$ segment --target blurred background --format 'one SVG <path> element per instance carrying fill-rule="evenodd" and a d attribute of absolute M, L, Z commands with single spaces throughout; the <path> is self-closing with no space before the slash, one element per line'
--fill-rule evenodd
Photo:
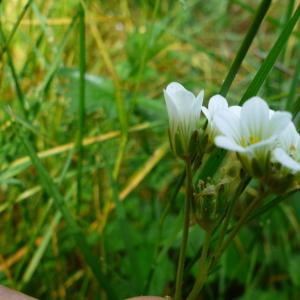
<path fill-rule="evenodd" d="M 219 92 L 222 83 L 250 25 L 260 1 L 250 0 L 214 0 L 208 1 L 176 0 L 156 0 L 82 1 L 68 0 L 62 1 L 40 0 L 2 0 L 0 4 L 0 226 L 0 283 L 42 299 L 106 299 L 105 292 L 98 284 L 71 236 L 72 231 L 56 207 L 52 198 L 41 185 L 36 169 L 31 162 L 18 129 L 25 130 L 43 164 L 66 201 L 68 209 L 82 229 L 102 271 L 120 299 L 141 294 L 170 295 L 173 291 L 181 228 L 184 191 L 180 191 L 175 201 L 170 201 L 183 166 L 168 149 L 167 118 L 162 91 L 170 81 L 178 81 L 196 93 L 204 88 L 206 105 L 210 96 Z M 244 229 L 223 257 L 220 268 L 212 273 L 200 299 L 300 299 L 300 203 L 297 194 Z M 227 96 L 230 105 L 238 102 L 280 33 L 299 1 L 274 1 Z M 300 29 L 298 24 L 259 93 L 273 108 L 284 109 L 287 99 L 296 100 L 300 93 L 299 83 L 292 80 L 299 65 L 299 47 Z M 196 225 L 191 225 L 188 249 L 187 290 L 191 288 L 198 265 L 193 263 L 203 241 L 203 231 Z M 80 68 L 84 55 L 86 59 L 85 90 L 85 109 L 83 111 Z M 85 43 L 81 31 L 85 26 Z M 81 139 L 84 147 L 76 147 Z M 12 122 L 12 115 L 19 127 Z"/>

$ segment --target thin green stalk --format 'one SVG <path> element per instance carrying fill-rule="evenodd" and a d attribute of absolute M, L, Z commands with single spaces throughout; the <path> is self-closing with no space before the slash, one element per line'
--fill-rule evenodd
<path fill-rule="evenodd" d="M 82 167 L 84 152 L 84 148 L 82 143 L 84 136 L 85 111 L 85 77 L 86 65 L 85 32 L 85 13 L 83 8 L 80 3 L 79 10 L 79 46 L 80 50 L 79 57 L 79 69 L 80 73 L 79 82 L 79 97 L 78 114 L 79 118 L 78 123 L 78 132 L 77 149 L 78 153 L 77 176 L 77 213 L 79 212 L 81 199 L 82 189 Z"/>
<path fill-rule="evenodd" d="M 234 227 L 232 231 L 230 233 L 228 237 L 218 251 L 214 258 L 213 263 L 217 262 L 230 243 L 235 237 L 242 227 L 247 221 L 247 220 L 250 215 L 260 203 L 266 194 L 262 193 L 256 199 L 251 202 L 251 203 L 247 208 L 242 216 Z"/>
<path fill-rule="evenodd" d="M 247 176 L 241 180 L 238 187 L 237 188 L 234 195 L 231 200 L 227 211 L 219 237 L 216 247 L 215 256 L 216 256 L 220 255 L 218 253 L 225 237 L 228 228 L 229 222 L 235 207 L 237 201 L 240 197 L 244 190 L 247 186 L 251 179 L 251 178 Z"/>
<path fill-rule="evenodd" d="M 195 284 L 192 290 L 189 295 L 188 294 L 187 300 L 195 300 L 197 299 L 200 292 L 203 287 L 207 277 L 208 271 L 208 267 L 209 265 L 207 260 L 208 256 L 208 252 L 211 238 L 211 231 L 207 231 L 206 234 L 200 259 L 200 263 L 199 274 L 197 277 Z"/>
<path fill-rule="evenodd" d="M 19 80 L 17 73 L 15 69 L 14 63 L 9 49 L 6 47 L 7 58 L 8 62 L 12 75 L 16 91 L 22 113 L 24 117 L 27 117 L 27 111 L 25 107 L 25 98 L 20 85 Z M 0 44 L 7 45 L 7 43 L 6 38 L 3 31 L 1 21 L 0 24 Z"/>
<path fill-rule="evenodd" d="M 117 179 L 121 168 L 121 166 L 126 148 L 127 143 L 128 139 L 128 135 L 127 124 L 124 128 L 121 124 L 121 131 L 122 135 L 121 135 L 119 147 L 117 155 L 115 162 L 113 173 L 113 178 L 116 179 Z"/>
<path fill-rule="evenodd" d="M 257 12 L 251 25 L 243 41 L 233 62 L 228 73 L 224 82 L 222 85 L 220 92 L 221 95 L 226 96 L 233 81 L 241 65 L 241 64 L 245 57 L 259 29 L 260 25 L 266 14 L 271 4 L 272 0 L 263 0 L 258 8 Z"/>
<path fill-rule="evenodd" d="M 299 188 L 294 190 L 293 190 L 284 195 L 275 197 L 263 206 L 255 211 L 249 215 L 246 222 L 248 223 L 258 218 L 263 214 L 277 206 L 283 201 L 289 200 L 288 199 L 289 197 L 295 195 L 297 192 L 298 194 L 300 190 Z"/>
<path fill-rule="evenodd" d="M 23 8 L 20 15 L 19 15 L 17 20 L 6 41 L 6 42 L 2 48 L 2 50 L 0 53 L 0 62 L 2 58 L 2 56 L 7 50 L 13 37 L 19 26 L 24 16 L 27 11 L 28 8 L 30 7 L 31 3 L 34 0 L 28 0 L 28 1 Z"/>
<path fill-rule="evenodd" d="M 186 161 L 186 195 L 184 212 L 184 216 L 183 233 L 180 251 L 178 264 L 177 268 L 176 281 L 175 293 L 174 300 L 181 300 L 182 298 L 182 285 L 184 270 L 185 257 L 188 238 L 189 228 L 190 216 L 190 212 L 192 197 L 192 180 L 191 161 L 189 157 Z"/>

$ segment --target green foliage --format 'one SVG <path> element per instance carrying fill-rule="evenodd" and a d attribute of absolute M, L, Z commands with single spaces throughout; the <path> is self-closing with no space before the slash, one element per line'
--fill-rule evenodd
<path fill-rule="evenodd" d="M 234 1 L 81 1 L 82 7 L 75 1 L 29 1 L 0 1 L 0 212 L 1 216 L 0 257 L 0 283 L 42 299 L 121 299 L 142 294 L 173 295 L 176 267 L 182 232 L 184 194 L 182 164 L 162 146 L 167 142 L 167 120 L 162 91 L 171 80 L 181 82 L 194 91 L 205 89 L 205 104 L 213 93 L 226 94 L 230 104 L 235 104 L 257 93 L 262 94 L 273 108 L 286 108 L 293 112 L 295 123 L 299 125 L 299 28 L 298 23 L 300 12 L 293 1 Z M 228 249 L 221 261 L 211 272 L 208 283 L 202 291 L 202 299 L 298 299 L 300 291 L 299 255 L 300 239 L 300 214 L 299 191 L 286 196 L 269 196 L 247 220 L 247 224 Z M 184 294 L 191 289 L 198 270 L 198 258 L 204 239 L 204 231 L 192 220 L 187 251 Z M 195 178 L 217 180 L 224 174 L 233 159 L 220 150 L 211 155 Z M 245 208 L 244 202 L 238 204 L 233 216 L 238 218 Z M 245 202 L 250 197 L 255 181 L 245 193 Z"/>

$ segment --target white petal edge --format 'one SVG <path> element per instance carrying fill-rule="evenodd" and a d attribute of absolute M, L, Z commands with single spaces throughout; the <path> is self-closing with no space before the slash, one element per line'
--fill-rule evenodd
<path fill-rule="evenodd" d="M 166 88 L 166 92 L 171 95 L 181 90 L 186 90 L 180 83 L 176 82 L 171 82 Z"/>
<path fill-rule="evenodd" d="M 204 97 L 204 90 L 201 90 L 197 96 L 194 101 L 194 103 L 192 107 L 192 111 L 193 110 L 195 115 L 199 118 L 202 110 L 202 106 Z"/>
<path fill-rule="evenodd" d="M 236 141 L 236 142 L 240 140 L 240 121 L 238 117 L 235 114 L 228 110 L 222 110 L 224 111 L 219 111 L 214 117 L 214 123 L 217 129 L 224 135 Z"/>
<path fill-rule="evenodd" d="M 285 167 L 286 167 L 295 173 L 300 171 L 300 163 L 299 163 L 290 157 L 284 150 L 280 148 L 276 148 L 273 152 L 273 158 L 280 163 Z"/>
<path fill-rule="evenodd" d="M 179 118 L 176 105 L 174 103 L 168 93 L 164 90 L 164 96 L 167 108 L 168 115 L 169 117 L 170 124 L 174 122 L 177 123 L 179 120 Z"/>
<path fill-rule="evenodd" d="M 218 94 L 213 96 L 212 96 L 209 101 L 208 106 L 208 110 L 209 110 L 211 115 L 212 115 L 218 111 L 221 110 L 228 109 L 228 103 L 226 99 L 222 96 Z"/>
<path fill-rule="evenodd" d="M 203 105 L 201 109 L 207 120 L 210 122 L 212 116 L 211 115 L 209 111 L 206 107 L 205 108 Z"/>
<path fill-rule="evenodd" d="M 269 134 L 279 134 L 286 129 L 289 125 L 291 121 L 292 117 L 292 115 L 288 112 L 287 112 L 278 111 L 273 113 L 271 119 L 269 123 Z"/>
<path fill-rule="evenodd" d="M 218 136 L 215 138 L 215 142 L 216 146 L 227 150 L 241 153 L 245 153 L 246 151 L 247 150 L 236 143 L 231 139 L 227 137 L 222 136 Z"/>
<path fill-rule="evenodd" d="M 282 148 L 286 151 L 289 151 L 289 148 L 292 146 L 297 147 L 295 148 L 300 147 L 300 136 L 296 129 L 296 128 L 293 122 L 291 121 L 287 127 L 281 132 L 278 138 L 278 142 L 281 148 Z"/>
<path fill-rule="evenodd" d="M 229 109 L 232 113 L 233 113 L 239 118 L 240 118 L 241 110 L 241 106 L 235 105 L 234 106 L 230 106 Z"/>

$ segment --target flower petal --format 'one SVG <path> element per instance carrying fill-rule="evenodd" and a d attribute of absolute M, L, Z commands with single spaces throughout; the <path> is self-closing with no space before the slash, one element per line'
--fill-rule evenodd
<path fill-rule="evenodd" d="M 167 108 L 167 110 L 169 118 L 170 124 L 174 122 L 178 123 L 178 115 L 177 108 L 169 94 L 164 89 L 164 96 Z"/>
<path fill-rule="evenodd" d="M 270 138 L 262 140 L 262 141 L 252 144 L 246 147 L 250 152 L 256 151 L 260 149 L 270 150 L 274 149 L 276 138 L 276 136 L 271 136 Z M 267 149 L 268 148 L 270 149 Z"/>
<path fill-rule="evenodd" d="M 286 167 L 292 171 L 295 172 L 299 172 L 300 170 L 300 163 L 291 158 L 284 150 L 280 148 L 276 148 L 273 152 L 273 158 L 280 163 L 285 167 Z"/>
<path fill-rule="evenodd" d="M 208 106 L 208 110 L 209 110 L 211 115 L 214 115 L 217 111 L 227 109 L 228 107 L 228 103 L 226 99 L 222 96 L 217 94 L 217 95 L 212 96 L 209 101 Z"/>
<path fill-rule="evenodd" d="M 241 115 L 242 135 L 246 137 L 253 136 L 263 138 L 266 136 L 266 130 L 268 129 L 269 113 L 269 108 L 267 104 L 264 100 L 259 97 L 252 97 L 244 103 L 241 109 Z"/>
<path fill-rule="evenodd" d="M 238 118 L 240 118 L 241 110 L 241 106 L 235 105 L 234 106 L 230 106 L 229 109 L 229 110 L 235 114 Z"/>
<path fill-rule="evenodd" d="M 231 139 L 227 137 L 223 136 L 218 136 L 215 138 L 215 142 L 216 146 L 217 146 L 224 149 L 232 151 L 237 152 L 243 153 L 246 152 L 245 148 L 242 147 L 235 142 Z"/>
<path fill-rule="evenodd" d="M 210 120 L 211 116 L 209 110 L 205 107 L 203 105 L 201 109 L 203 113 L 207 119 L 208 120 Z"/>
<path fill-rule="evenodd" d="M 204 97 L 204 90 L 201 90 L 197 96 L 196 99 L 200 104 L 201 102 L 201 106 L 202 106 Z"/>
<path fill-rule="evenodd" d="M 180 83 L 176 82 L 172 82 L 169 84 L 168 85 L 166 89 L 166 92 L 172 96 L 173 95 L 177 93 L 178 91 L 185 90 L 185 89 Z"/>
<path fill-rule="evenodd" d="M 291 114 L 288 112 L 282 112 L 278 111 L 273 113 L 271 119 L 269 123 L 269 134 L 274 134 L 278 135 L 279 134 L 284 130 L 285 130 L 290 123 L 292 118 Z"/>
<path fill-rule="evenodd" d="M 178 91 L 174 97 L 173 97 L 175 104 L 176 105 L 179 117 L 183 120 L 184 119 L 188 116 L 190 116 L 192 108 L 194 104 L 195 97 L 194 96 L 191 92 L 187 91 Z"/>
<path fill-rule="evenodd" d="M 230 138 L 231 138 L 237 142 L 240 140 L 240 121 L 238 117 L 235 114 L 228 110 L 222 110 L 224 111 L 220 111 L 215 115 L 214 119 L 214 123 L 219 131 L 224 135 Z"/>
<path fill-rule="evenodd" d="M 192 107 L 192 111 L 191 114 L 192 112 L 197 120 L 200 116 L 202 108 L 203 101 L 204 95 L 204 90 L 201 90 L 198 95 L 195 99 Z"/>

